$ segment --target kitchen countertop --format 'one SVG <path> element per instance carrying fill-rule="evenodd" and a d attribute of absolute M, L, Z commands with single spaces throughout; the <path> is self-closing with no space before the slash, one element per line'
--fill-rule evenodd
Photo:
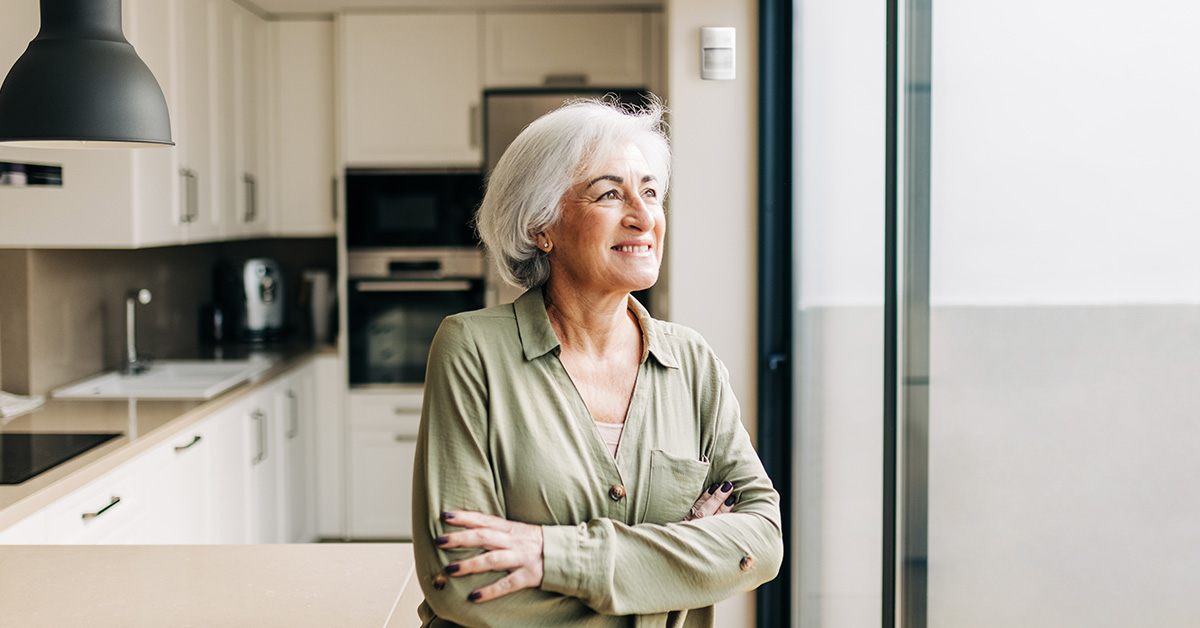
<path fill-rule="evenodd" d="M 88 626 L 95 628 L 190 627 L 404 628 L 420 626 L 416 609 L 423 597 L 413 573 L 414 563 L 410 544 L 225 545 L 187 546 L 0 546 L 0 605 L 3 624 L 25 628 Z"/>
<path fill-rule="evenodd" d="M 176 434 L 181 430 L 239 399 L 316 355 L 336 352 L 335 347 L 293 343 L 271 347 L 266 351 L 245 347 L 225 347 L 220 350 L 220 358 L 241 359 L 253 354 L 268 355 L 278 360 L 271 368 L 222 394 L 208 400 L 105 400 L 48 398 L 43 406 L 0 425 L 0 432 L 80 432 L 121 433 L 122 435 L 69 460 L 20 484 L 0 486 L 0 530 L 7 528 Z M 191 358 L 218 358 L 211 350 L 207 355 L 181 356 Z"/>

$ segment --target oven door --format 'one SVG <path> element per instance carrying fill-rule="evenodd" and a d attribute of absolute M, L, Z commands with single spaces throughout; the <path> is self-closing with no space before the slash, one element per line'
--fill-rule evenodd
<path fill-rule="evenodd" d="M 350 386 L 356 388 L 413 384 L 423 384 L 427 358 L 432 340 L 442 320 L 448 315 L 483 308 L 485 295 L 483 279 L 408 280 L 380 279 L 351 279 L 348 292 L 349 371 Z"/>

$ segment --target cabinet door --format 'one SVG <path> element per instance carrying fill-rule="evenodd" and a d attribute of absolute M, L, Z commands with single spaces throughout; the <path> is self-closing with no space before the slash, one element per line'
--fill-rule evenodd
<path fill-rule="evenodd" d="M 228 0 L 226 7 L 229 44 L 227 54 L 231 66 L 226 70 L 230 91 L 229 104 L 223 111 L 227 117 L 221 128 L 233 132 L 221 134 L 225 142 L 221 152 L 225 166 L 227 191 L 225 195 L 228 210 L 226 236 L 235 238 L 264 235 L 268 229 L 268 217 L 264 205 L 266 177 L 262 155 L 265 138 L 263 121 L 267 79 L 265 58 L 266 22 L 243 7 Z"/>
<path fill-rule="evenodd" d="M 180 188 L 184 183 L 179 173 L 179 150 L 175 146 L 130 151 L 136 175 L 133 179 L 135 246 L 151 246 L 173 244 L 181 241 L 185 217 Z M 182 133 L 179 94 L 176 84 L 179 74 L 175 61 L 173 35 L 181 7 L 178 0 L 123 0 L 126 37 L 154 75 L 167 102 L 173 141 L 180 142 Z"/>
<path fill-rule="evenodd" d="M 218 41 L 222 4 L 216 0 L 178 0 L 177 46 L 180 63 L 177 98 L 182 133 L 176 141 L 180 159 L 180 202 L 185 214 L 183 239 L 188 243 L 218 240 L 221 221 L 220 203 L 222 190 L 216 154 L 213 148 L 219 112 L 220 96 Z"/>
<path fill-rule="evenodd" d="M 351 455 L 350 536 L 357 539 L 411 539 L 411 496 L 412 474 L 416 450 L 416 438 L 390 430 L 386 431 L 357 428 L 351 432 Z"/>
<path fill-rule="evenodd" d="M 315 483 L 315 496 L 317 507 L 316 533 L 319 538 L 345 538 L 348 534 L 344 528 L 345 501 L 344 492 L 345 482 L 344 451 L 345 436 L 343 416 L 345 380 L 345 372 L 341 362 L 336 355 L 321 355 L 314 359 L 316 400 L 314 417 Z"/>
<path fill-rule="evenodd" d="M 281 541 L 280 533 L 279 490 L 280 459 L 279 417 L 275 409 L 275 397 L 279 385 L 273 384 L 255 394 L 246 407 L 244 428 L 245 439 L 251 444 L 247 482 L 246 518 L 249 543 L 276 543 Z"/>
<path fill-rule="evenodd" d="M 490 87 L 540 86 L 548 84 L 589 85 L 608 87 L 644 87 L 647 81 L 646 26 L 644 14 L 639 12 L 615 12 L 595 13 L 565 12 L 561 13 L 490 13 L 486 15 L 485 58 L 485 86 Z"/>
<path fill-rule="evenodd" d="M 269 99 L 272 115 L 267 118 L 270 125 L 270 210 L 273 233 L 285 236 L 335 236 L 337 204 L 335 178 L 334 49 L 333 21 L 291 21 L 269 22 L 271 94 Z"/>
<path fill-rule="evenodd" d="M 209 420 L 208 439 L 212 458 L 210 476 L 212 494 L 211 507 L 211 542 L 217 544 L 238 544 L 250 542 L 248 504 L 248 484 L 251 465 L 252 448 L 256 443 L 257 433 L 247 436 L 247 423 L 254 399 L 241 401 L 221 411 Z"/>
<path fill-rule="evenodd" d="M 315 540 L 314 464 L 313 439 L 314 433 L 315 369 L 311 363 L 287 377 L 276 394 L 276 413 L 280 417 L 281 443 L 279 451 L 281 469 L 279 490 L 280 534 L 282 542 L 293 543 L 311 542 Z"/>
<path fill-rule="evenodd" d="M 479 16 L 472 14 L 406 14 L 384 15 L 346 15 L 342 21 L 342 68 L 343 86 L 342 128 L 344 135 L 344 160 L 348 166 L 481 166 L 479 107 L 481 88 L 479 68 Z"/>
<path fill-rule="evenodd" d="M 208 425 L 210 421 L 204 421 L 181 433 L 147 454 L 146 469 L 142 472 L 147 485 L 147 498 L 150 521 L 146 536 L 137 542 L 144 544 L 202 544 L 212 542 L 212 455 L 213 443 Z"/>
<path fill-rule="evenodd" d="M 0 531 L 0 545 L 39 545 L 47 543 L 45 529 L 46 531 L 45 515 L 43 511 L 39 511 Z"/>

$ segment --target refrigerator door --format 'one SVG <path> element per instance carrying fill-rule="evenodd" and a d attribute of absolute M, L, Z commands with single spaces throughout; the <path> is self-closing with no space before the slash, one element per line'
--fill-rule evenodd
<path fill-rule="evenodd" d="M 572 89 L 489 90 L 484 92 L 484 108 L 485 123 L 484 148 L 486 173 L 490 173 L 508 146 L 526 126 L 544 114 L 556 109 L 571 99 L 580 98 L 600 98 L 608 94 L 615 94 L 622 103 L 643 104 L 648 96 L 647 92 L 609 89 L 576 88 Z"/>

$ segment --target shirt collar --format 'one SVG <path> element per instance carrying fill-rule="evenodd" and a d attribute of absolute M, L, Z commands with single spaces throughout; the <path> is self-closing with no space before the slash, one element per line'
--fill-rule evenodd
<path fill-rule="evenodd" d="M 514 302 L 514 310 L 520 339 L 526 361 L 532 361 L 561 346 L 548 318 L 542 291 L 540 287 L 527 291 Z M 629 306 L 636 316 L 643 334 L 643 353 L 641 359 L 643 363 L 651 354 L 663 366 L 669 368 L 680 368 L 678 361 L 665 342 L 658 324 L 638 301 L 630 295 Z"/>

